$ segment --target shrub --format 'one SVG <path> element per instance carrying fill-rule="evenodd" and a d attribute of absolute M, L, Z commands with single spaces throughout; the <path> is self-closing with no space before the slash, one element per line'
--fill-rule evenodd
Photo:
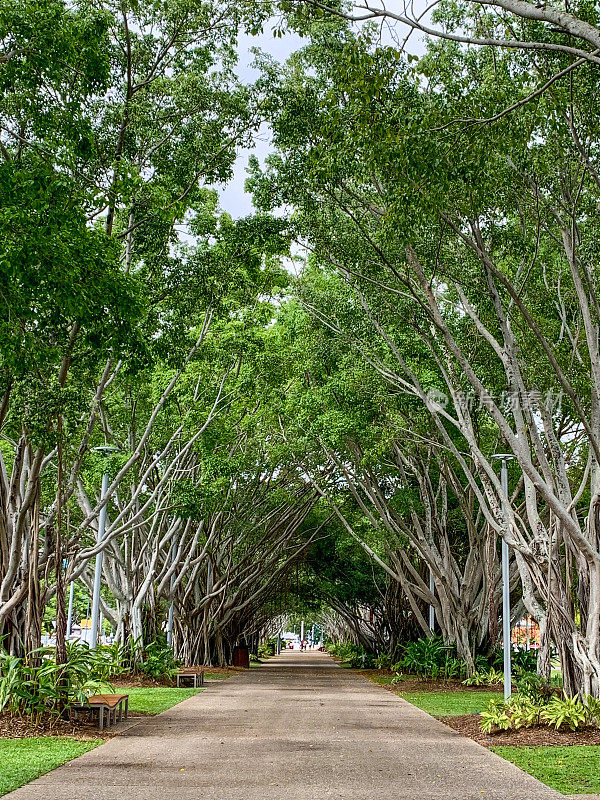
<path fill-rule="evenodd" d="M 534 702 L 540 705 L 546 704 L 556 693 L 556 691 L 550 682 L 545 679 L 534 672 L 524 672 L 517 677 L 516 686 L 519 693 L 529 698 Z"/>
<path fill-rule="evenodd" d="M 492 667 L 477 671 L 463 681 L 463 685 L 486 686 L 490 686 L 503 683 L 504 676 L 502 672 L 500 672 Z"/>
<path fill-rule="evenodd" d="M 513 649 L 511 655 L 511 662 L 514 670 L 518 673 L 535 673 L 537 669 L 537 651 L 531 650 Z"/>
<path fill-rule="evenodd" d="M 375 667 L 378 669 L 390 669 L 391 665 L 391 655 L 383 653 L 378 656 L 375 660 Z"/>
<path fill-rule="evenodd" d="M 46 713 L 58 715 L 67 711 L 72 705 L 83 702 L 92 694 L 113 689 L 105 678 L 110 662 L 105 653 L 90 650 L 86 645 L 78 643 L 67 643 L 68 662 L 63 665 L 56 664 L 54 648 L 41 648 L 30 654 L 29 660 L 9 655 L 5 650 L 0 650 L 0 711 L 6 710 L 12 713 L 23 714 L 37 718 Z"/>
<path fill-rule="evenodd" d="M 481 713 L 481 728 L 486 733 L 490 733 L 496 728 L 503 730 L 527 727 L 544 722 L 558 729 L 565 726 L 574 731 L 584 727 L 589 724 L 597 724 L 600 720 L 600 700 L 587 696 L 583 701 L 578 698 L 554 697 L 542 703 L 524 695 L 514 695 L 505 702 L 498 700 L 491 701 L 486 711 Z"/>
<path fill-rule="evenodd" d="M 600 727 L 600 700 L 590 696 L 586 696 L 584 699 L 588 720 L 590 724 Z"/>
<path fill-rule="evenodd" d="M 374 656 L 368 653 L 362 646 L 349 642 L 345 642 L 340 644 L 329 644 L 327 649 L 329 653 L 354 669 L 367 668 L 374 668 L 376 662 Z"/>
<path fill-rule="evenodd" d="M 481 720 L 480 726 L 484 733 L 490 733 L 496 728 L 501 730 L 516 729 L 537 724 L 540 720 L 541 708 L 528 698 L 517 696 L 510 697 L 507 701 L 495 700 L 490 701 L 488 709 L 480 714 Z"/>
<path fill-rule="evenodd" d="M 457 658 L 453 648 L 445 645 L 441 637 L 432 637 L 419 639 L 406 645 L 403 656 L 399 663 L 400 667 L 421 677 L 436 679 L 458 678 L 465 674 L 466 668 L 463 662 Z"/>
<path fill-rule="evenodd" d="M 166 643 L 166 639 L 158 639 L 147 644 L 143 652 L 141 661 L 135 670 L 147 677 L 157 680 L 164 680 L 173 678 L 179 667 L 179 663 L 174 657 L 172 647 Z"/>
<path fill-rule="evenodd" d="M 489 704 L 488 709 L 480 714 L 481 719 L 480 726 L 484 733 L 490 733 L 496 728 L 503 730 L 509 729 L 511 725 L 511 719 L 505 702 L 498 700 L 492 700 Z"/>
<path fill-rule="evenodd" d="M 555 697 L 546 704 L 541 711 L 541 718 L 558 729 L 565 725 L 573 731 L 585 726 L 590 718 L 585 704 L 579 698 L 570 698 L 566 697 L 561 698 Z"/>
<path fill-rule="evenodd" d="M 517 729 L 524 727 L 529 727 L 540 722 L 541 707 L 529 698 L 524 696 L 512 696 L 506 703 L 511 718 L 512 728 Z"/>
<path fill-rule="evenodd" d="M 99 645 L 90 653 L 93 653 L 93 664 L 94 676 L 99 680 L 109 680 L 120 675 L 125 671 L 128 659 L 127 654 L 127 647 L 115 641 L 112 645 Z"/>

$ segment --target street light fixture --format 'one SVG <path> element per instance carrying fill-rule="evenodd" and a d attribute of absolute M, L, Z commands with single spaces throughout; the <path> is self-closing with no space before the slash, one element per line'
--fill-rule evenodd
<path fill-rule="evenodd" d="M 91 626 L 89 646 L 92 650 L 97 646 L 98 640 L 100 621 L 100 597 L 102 576 L 103 560 L 103 550 L 99 550 L 96 557 L 91 616 Z M 100 511 L 97 536 L 97 546 L 101 543 L 104 537 L 107 513 L 107 504 L 105 504 Z M 118 448 L 105 445 L 93 448 L 93 451 L 97 452 L 106 458 L 113 453 L 118 452 Z M 109 476 L 105 469 L 103 476 L 100 499 L 102 501 L 106 496 L 109 483 Z"/>
<path fill-rule="evenodd" d="M 511 617 L 510 594 L 509 548 L 504 536 L 501 543 L 502 562 L 503 630 L 503 656 L 504 678 L 504 697 L 506 701 L 512 694 L 511 658 Z M 515 457 L 511 454 L 500 453 L 491 457 L 501 460 L 501 475 L 502 503 L 504 507 L 505 519 L 508 520 L 509 497 L 508 492 L 508 477 L 507 462 Z"/>

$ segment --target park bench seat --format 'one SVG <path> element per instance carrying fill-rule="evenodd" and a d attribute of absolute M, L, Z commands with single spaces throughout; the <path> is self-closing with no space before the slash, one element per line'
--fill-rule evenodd
<path fill-rule="evenodd" d="M 192 680 L 194 688 L 204 685 L 204 670 L 197 667 L 185 667 L 177 671 L 176 678 L 176 684 L 179 689 L 182 680 Z"/>
<path fill-rule="evenodd" d="M 125 694 L 101 694 L 89 696 L 86 703 L 74 706 L 75 717 L 78 718 L 81 711 L 90 711 L 93 713 L 98 712 L 99 730 L 103 730 L 105 722 L 107 727 L 116 722 L 128 717 L 128 707 L 129 695 Z"/>

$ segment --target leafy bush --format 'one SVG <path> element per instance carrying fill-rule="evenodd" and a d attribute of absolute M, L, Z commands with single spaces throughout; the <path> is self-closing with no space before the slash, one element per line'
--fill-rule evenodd
<path fill-rule="evenodd" d="M 486 686 L 490 686 L 502 683 L 504 678 L 503 673 L 491 667 L 477 671 L 463 681 L 463 685 Z"/>
<path fill-rule="evenodd" d="M 375 667 L 378 669 L 391 669 L 391 655 L 383 653 L 378 656 L 375 660 Z"/>
<path fill-rule="evenodd" d="M 526 727 L 539 723 L 542 709 L 529 698 L 516 695 L 511 697 L 507 701 L 495 700 L 490 701 L 488 709 L 480 714 L 481 718 L 481 729 L 486 733 L 490 733 L 495 729 L 505 730 Z"/>
<path fill-rule="evenodd" d="M 565 725 L 573 731 L 586 726 L 589 720 L 588 710 L 585 704 L 578 698 L 570 698 L 566 697 L 560 698 L 556 697 L 552 699 L 545 705 L 541 711 L 541 718 L 549 724 L 558 729 Z"/>
<path fill-rule="evenodd" d="M 517 729 L 545 722 L 558 730 L 565 725 L 574 731 L 592 724 L 600 723 L 600 700 L 587 696 L 583 701 L 578 698 L 556 697 L 540 702 L 525 695 L 513 695 L 505 702 L 497 700 L 491 701 L 487 710 L 481 713 L 481 729 L 486 733 L 490 733 L 495 729 Z"/>
<path fill-rule="evenodd" d="M 104 680 L 108 681 L 113 678 L 117 677 L 125 671 L 128 657 L 127 647 L 115 641 L 112 645 L 102 645 L 98 644 L 94 651 L 90 651 L 93 655 L 93 665 L 94 677 L 99 680 Z"/>
<path fill-rule="evenodd" d="M 78 643 L 68 643 L 67 648 L 68 662 L 63 665 L 57 665 L 53 648 L 41 648 L 30 654 L 29 661 L 9 654 L 4 650 L 0 650 L 0 711 L 6 710 L 12 713 L 28 715 L 37 718 L 46 713 L 58 715 L 67 711 L 73 704 L 82 703 L 92 694 L 113 690 L 104 676 L 112 669 L 112 663 L 104 652 L 90 650 L 86 645 Z"/>
<path fill-rule="evenodd" d="M 595 725 L 596 727 L 600 727 L 600 700 L 590 696 L 586 696 L 584 699 L 584 703 L 586 707 L 587 715 L 589 723 Z"/>
<path fill-rule="evenodd" d="M 556 690 L 551 683 L 535 672 L 524 672 L 517 678 L 516 685 L 518 693 L 529 698 L 534 702 L 540 705 L 546 704 L 556 694 Z"/>
<path fill-rule="evenodd" d="M 490 733 L 496 728 L 503 730 L 508 730 L 511 726 L 511 719 L 505 702 L 498 700 L 492 700 L 489 704 L 488 709 L 480 714 L 481 719 L 480 726 L 484 733 Z"/>
<path fill-rule="evenodd" d="M 137 667 L 136 671 L 146 676 L 155 680 L 164 680 L 173 678 L 181 664 L 174 658 L 172 647 L 166 643 L 166 639 L 158 639 L 147 644 L 143 652 L 141 661 Z"/>
<path fill-rule="evenodd" d="M 529 727 L 540 722 L 541 707 L 529 698 L 524 696 L 513 696 L 506 702 L 511 718 L 512 726 L 515 730 L 524 727 Z"/>
<path fill-rule="evenodd" d="M 258 648 L 258 654 L 259 658 L 267 658 L 272 656 L 276 654 L 277 648 L 277 637 L 271 637 L 266 641 L 260 644 Z"/>
<path fill-rule="evenodd" d="M 517 674 L 522 673 L 535 673 L 537 669 L 537 661 L 538 655 L 536 650 L 531 650 L 513 649 L 511 655 L 511 661 L 513 669 Z"/>
<path fill-rule="evenodd" d="M 466 668 L 463 662 L 457 658 L 454 649 L 446 645 L 440 637 L 432 637 L 419 639 L 406 645 L 403 656 L 399 663 L 400 667 L 411 673 L 425 678 L 440 679 L 459 678 L 465 674 Z"/>
<path fill-rule="evenodd" d="M 511 663 L 513 672 L 517 675 L 536 672 L 537 668 L 537 651 L 511 648 Z M 504 656 L 502 647 L 496 647 L 487 660 L 490 666 L 499 671 L 503 671 L 503 666 Z"/>
<path fill-rule="evenodd" d="M 354 669 L 367 668 L 374 668 L 376 663 L 374 656 L 368 653 L 362 646 L 354 644 L 350 642 L 345 642 L 340 644 L 329 644 L 327 649 L 329 653 Z"/>

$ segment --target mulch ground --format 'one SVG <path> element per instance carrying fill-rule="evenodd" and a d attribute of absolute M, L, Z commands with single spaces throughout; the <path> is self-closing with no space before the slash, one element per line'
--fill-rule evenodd
<path fill-rule="evenodd" d="M 77 721 L 71 720 L 57 720 L 53 715 L 44 715 L 35 723 L 25 717 L 21 717 L 2 713 L 0 717 L 0 738 L 53 737 L 73 737 L 79 739 L 103 739 L 107 740 L 120 733 L 121 727 L 117 726 L 99 732 L 97 722 L 92 722 L 81 719 Z"/>
<path fill-rule="evenodd" d="M 378 684 L 384 688 L 394 692 L 480 692 L 501 691 L 503 685 L 481 686 L 466 686 L 459 679 L 440 680 L 436 681 L 415 676 L 407 676 L 396 684 Z M 377 678 L 386 677 L 394 677 L 396 673 L 392 673 L 386 670 L 356 670 L 356 671 L 356 672 L 378 683 Z"/>
<path fill-rule="evenodd" d="M 167 688 L 174 688 L 177 681 L 168 679 L 158 680 L 135 674 L 125 673 L 118 677 L 114 678 L 108 682 L 117 689 L 136 688 L 156 688 L 160 687 Z M 242 668 L 228 667 L 208 667 L 204 666 L 197 669 L 204 669 L 205 673 L 225 675 L 235 674 L 243 670 Z"/>
<path fill-rule="evenodd" d="M 53 715 L 47 714 L 40 717 L 35 724 L 30 718 L 0 712 L 0 738 L 16 738 L 58 736 L 74 737 L 80 739 L 109 739 L 121 732 L 122 725 L 116 726 L 99 731 L 97 720 L 93 721 L 82 718 L 78 720 L 59 720 Z M 117 692 L 131 688 L 175 688 L 175 681 L 165 680 L 160 681 L 133 674 L 124 674 L 109 681 Z M 203 667 L 207 673 L 228 675 L 243 671 L 243 668 L 221 667 Z M 130 711 L 129 720 L 146 716 Z"/>
<path fill-rule="evenodd" d="M 559 730 L 546 726 L 534 726 L 517 730 L 501 731 L 490 734 L 482 733 L 480 726 L 480 719 L 478 715 L 465 715 L 467 716 L 439 717 L 438 719 L 461 734 L 472 739 L 485 747 L 506 746 L 558 746 L 581 745 L 600 745 L 600 729 L 588 728 L 579 731 Z"/>

